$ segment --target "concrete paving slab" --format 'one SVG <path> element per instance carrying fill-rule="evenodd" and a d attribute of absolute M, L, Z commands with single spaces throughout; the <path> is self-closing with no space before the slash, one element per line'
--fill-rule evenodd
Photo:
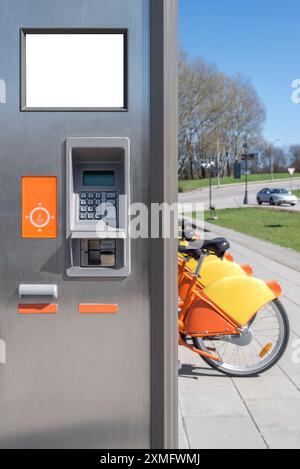
<path fill-rule="evenodd" d="M 291 300 L 285 296 L 281 299 L 281 300 L 285 308 L 288 313 L 291 329 L 294 335 L 294 338 L 300 338 L 300 307 Z"/>
<path fill-rule="evenodd" d="M 191 447 L 193 449 L 266 449 L 267 446 L 252 421 L 249 417 L 202 417 L 192 416 L 185 419 Z"/>
<path fill-rule="evenodd" d="M 248 417 L 247 411 L 234 387 L 231 388 L 219 386 L 214 388 L 212 387 L 205 388 L 203 385 L 199 390 L 195 391 L 195 389 L 182 389 L 180 392 L 180 403 L 184 418 L 189 416 L 208 417 L 216 416 L 217 417 Z"/>
<path fill-rule="evenodd" d="M 179 440 L 179 448 L 184 449 L 189 449 L 189 445 L 188 436 L 184 426 L 184 424 L 182 416 L 182 412 L 179 412 L 179 423 L 178 421 L 179 427 L 179 436 L 178 434 Z"/>
<path fill-rule="evenodd" d="M 287 351 L 285 355 L 279 363 L 278 368 L 283 371 L 290 381 L 299 392 L 300 390 L 300 341 L 299 337 L 292 333 L 290 342 Z"/>
<path fill-rule="evenodd" d="M 183 433 L 179 433 L 178 438 L 179 444 L 179 448 L 182 450 L 188 450 L 190 449 L 186 436 L 187 435 Z"/>
<path fill-rule="evenodd" d="M 300 432 L 296 433 L 290 432 L 265 432 L 264 437 L 270 449 L 276 449 L 274 450 L 285 449 L 299 449 L 300 445 Z"/>
<path fill-rule="evenodd" d="M 287 377 L 282 373 L 280 369 L 275 368 L 275 374 L 266 373 L 256 378 L 243 379 L 241 378 L 234 378 L 235 383 L 244 400 L 268 400 L 266 401 L 275 400 L 300 400 L 300 393 Z"/>
<path fill-rule="evenodd" d="M 289 432 L 296 433 L 300 432 L 300 400 L 289 400 L 279 399 L 277 400 L 251 400 L 247 401 L 247 405 L 254 419 L 262 433 L 275 431 L 280 432 Z M 300 448 L 300 441 L 299 446 Z"/>

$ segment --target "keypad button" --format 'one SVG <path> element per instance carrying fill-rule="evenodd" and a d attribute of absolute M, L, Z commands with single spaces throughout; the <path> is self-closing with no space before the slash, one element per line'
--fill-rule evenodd
<path fill-rule="evenodd" d="M 117 197 L 117 193 L 110 192 L 112 193 L 107 193 L 106 197 L 108 200 L 111 199 L 116 199 Z"/>
<path fill-rule="evenodd" d="M 101 220 L 102 218 L 101 214 L 100 213 L 96 213 L 95 215 L 95 219 L 97 220 Z"/>
<path fill-rule="evenodd" d="M 86 206 L 87 205 L 87 201 L 85 200 L 81 200 L 80 205 L 82 206 Z"/>
<path fill-rule="evenodd" d="M 87 218 L 87 214 L 80 214 L 80 220 L 86 220 Z"/>
<path fill-rule="evenodd" d="M 88 207 L 88 211 L 89 213 L 93 213 L 94 212 L 94 208 L 92 207 Z"/>
<path fill-rule="evenodd" d="M 96 193 L 95 195 L 96 199 L 101 199 L 102 198 L 102 194 L 100 193 Z"/>
<path fill-rule="evenodd" d="M 88 205 L 90 206 L 94 205 L 94 201 L 92 200 L 88 200 Z"/>
<path fill-rule="evenodd" d="M 81 207 L 80 212 L 82 213 L 86 213 L 87 211 L 87 207 L 85 206 L 86 207 Z"/>
<path fill-rule="evenodd" d="M 117 205 L 117 200 L 109 200 L 109 204 L 113 205 L 115 208 Z"/>
<path fill-rule="evenodd" d="M 82 199 L 86 199 L 87 197 L 87 193 L 80 193 L 80 198 Z"/>
<path fill-rule="evenodd" d="M 95 203 L 96 206 L 100 206 L 101 204 L 101 200 L 96 200 Z"/>
<path fill-rule="evenodd" d="M 94 197 L 94 193 L 88 193 L 88 197 L 89 199 L 93 199 Z"/>
<path fill-rule="evenodd" d="M 92 214 L 88 214 L 88 218 L 89 220 L 93 220 L 94 219 L 94 215 Z"/>

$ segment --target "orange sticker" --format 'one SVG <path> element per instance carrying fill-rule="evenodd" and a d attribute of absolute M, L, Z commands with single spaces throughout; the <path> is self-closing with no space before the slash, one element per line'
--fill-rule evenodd
<path fill-rule="evenodd" d="M 58 305 L 56 304 L 21 304 L 18 306 L 18 310 L 19 314 L 56 314 L 58 311 Z"/>
<path fill-rule="evenodd" d="M 119 309 L 118 305 L 116 304 L 80 304 L 79 303 L 78 308 L 80 314 L 114 314 L 118 313 Z"/>
<path fill-rule="evenodd" d="M 24 176 L 22 179 L 22 238 L 57 238 L 58 233 L 57 230 L 57 177 L 28 177 Z"/>

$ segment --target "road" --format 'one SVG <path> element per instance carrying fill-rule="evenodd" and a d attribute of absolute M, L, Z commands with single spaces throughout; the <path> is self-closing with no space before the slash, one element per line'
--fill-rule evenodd
<path fill-rule="evenodd" d="M 245 191 L 245 184 L 234 184 L 232 185 L 224 185 L 219 188 L 215 187 L 213 189 L 213 204 L 217 209 L 236 208 L 243 206 L 243 203 Z M 249 205 L 257 206 L 256 195 L 261 189 L 268 187 L 275 187 L 291 189 L 291 184 L 290 180 L 282 182 L 274 182 L 252 183 L 248 185 L 249 195 Z M 205 188 L 197 191 L 179 194 L 179 201 L 182 203 L 204 203 L 206 211 L 209 209 L 209 189 Z M 293 182 L 293 189 L 297 189 L 300 188 L 300 178 L 295 178 Z M 284 206 L 286 210 L 300 211 L 300 202 L 294 207 Z M 264 207 L 269 207 L 268 205 L 264 205 Z"/>
<path fill-rule="evenodd" d="M 291 339 L 287 352 L 280 362 L 273 369 L 257 378 L 228 378 L 208 368 L 200 358 L 190 351 L 180 348 L 179 356 L 182 366 L 179 375 L 179 395 L 180 417 L 179 434 L 180 448 L 203 449 L 235 449 L 239 448 L 246 449 L 300 449 L 300 353 L 295 355 L 296 350 L 300 348 L 300 271 L 274 260 L 275 256 L 270 255 L 271 246 L 268 242 L 263 253 L 257 253 L 254 237 L 251 243 L 232 242 L 232 251 L 237 262 L 251 264 L 257 277 L 266 280 L 277 279 L 281 283 L 284 294 L 282 301 L 288 313 L 291 326 Z M 295 253 L 295 259 L 300 266 L 300 254 Z M 221 235 L 219 231 L 209 236 Z"/>

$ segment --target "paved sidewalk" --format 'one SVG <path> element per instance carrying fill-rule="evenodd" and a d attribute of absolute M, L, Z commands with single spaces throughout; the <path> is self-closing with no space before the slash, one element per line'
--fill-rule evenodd
<path fill-rule="evenodd" d="M 300 449 L 300 364 L 293 363 L 294 345 L 300 350 L 300 269 L 295 270 L 269 258 L 267 254 L 256 253 L 254 243 L 247 247 L 233 241 L 231 250 L 237 262 L 252 264 L 257 277 L 267 280 L 277 279 L 281 282 L 284 293 L 282 301 L 287 310 L 291 324 L 291 340 L 288 349 L 280 364 L 258 378 L 228 378 L 208 368 L 202 360 L 190 351 L 180 348 L 179 356 L 182 364 L 179 380 L 180 425 L 179 429 L 180 447 L 196 449 L 225 448 L 295 448 Z M 218 228 L 218 235 L 222 234 Z M 300 360 L 300 351 L 297 356 Z"/>

